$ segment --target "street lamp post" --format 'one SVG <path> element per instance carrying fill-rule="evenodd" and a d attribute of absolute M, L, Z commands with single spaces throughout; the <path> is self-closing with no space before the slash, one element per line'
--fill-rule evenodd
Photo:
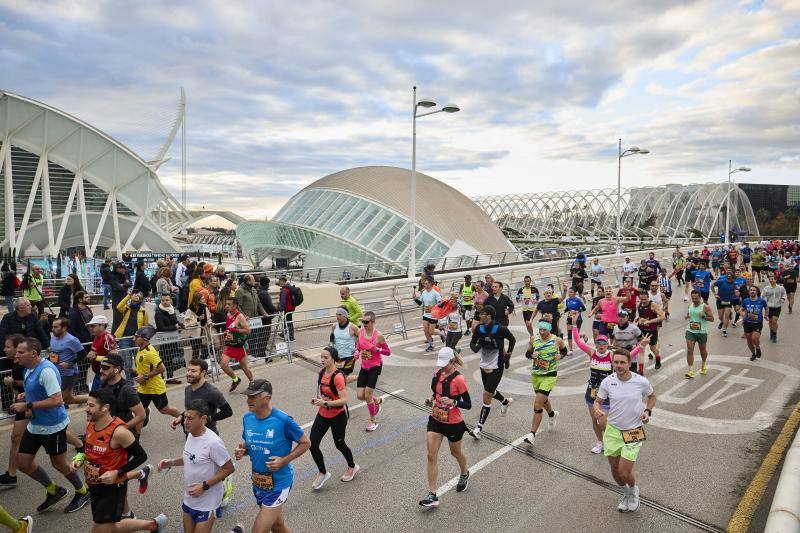
<path fill-rule="evenodd" d="M 729 167 L 726 200 L 726 212 L 725 235 L 724 243 L 729 244 L 730 242 L 730 199 L 732 191 L 732 174 L 739 172 L 750 172 L 752 168 L 743 166 L 736 169 L 732 169 L 732 160 L 729 160 Z"/>
<path fill-rule="evenodd" d="M 644 149 L 634 146 L 622 151 L 622 141 L 621 137 L 618 141 L 618 179 L 617 188 L 616 211 L 616 252 L 618 255 L 622 253 L 621 242 L 621 158 L 637 154 L 645 155 L 650 153 L 649 149 Z"/>
<path fill-rule="evenodd" d="M 418 118 L 442 112 L 449 113 L 454 113 L 461 110 L 456 104 L 447 104 L 438 109 L 421 113 L 418 113 L 419 108 L 426 109 L 436 107 L 435 101 L 424 98 L 417 100 L 416 85 L 413 87 L 412 132 L 412 158 L 411 181 L 410 189 L 411 193 L 410 200 L 411 204 L 409 240 L 408 277 L 415 278 L 416 262 L 416 250 L 415 246 L 416 228 L 416 122 Z"/>

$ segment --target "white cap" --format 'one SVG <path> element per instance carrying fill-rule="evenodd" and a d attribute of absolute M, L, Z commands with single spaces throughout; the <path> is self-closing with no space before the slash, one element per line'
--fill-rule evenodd
<path fill-rule="evenodd" d="M 444 367 L 454 359 L 455 353 L 453 349 L 449 347 L 442 347 L 439 351 L 437 357 L 437 367 Z"/>
<path fill-rule="evenodd" d="M 95 315 L 90 321 L 85 324 L 88 325 L 108 325 L 108 322 L 107 318 L 103 315 Z"/>

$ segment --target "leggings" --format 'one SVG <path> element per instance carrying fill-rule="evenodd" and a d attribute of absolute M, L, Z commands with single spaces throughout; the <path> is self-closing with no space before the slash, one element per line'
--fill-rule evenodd
<path fill-rule="evenodd" d="M 446 336 L 446 340 L 445 344 L 446 346 L 454 349 L 461 338 L 463 334 L 459 331 L 460 332 L 448 332 Z"/>
<path fill-rule="evenodd" d="M 310 451 L 320 473 L 325 474 L 326 470 L 324 458 L 319 446 L 322 439 L 330 427 L 332 433 L 335 446 L 341 452 L 350 468 L 355 466 L 352 453 L 350 449 L 345 442 L 345 435 L 347 423 L 347 413 L 343 410 L 340 414 L 332 418 L 325 418 L 318 413 L 311 428 L 310 435 L 311 446 Z"/>

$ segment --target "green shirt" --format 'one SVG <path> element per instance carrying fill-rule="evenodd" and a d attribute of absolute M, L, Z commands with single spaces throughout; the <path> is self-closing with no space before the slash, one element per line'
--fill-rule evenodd
<path fill-rule="evenodd" d="M 552 334 L 546 342 L 537 334 L 532 342 L 533 352 L 533 363 L 531 371 L 532 375 L 545 376 L 553 376 L 557 375 L 557 363 L 556 356 L 558 352 L 557 338 Z"/>
<path fill-rule="evenodd" d="M 352 295 L 347 298 L 341 300 L 340 305 L 346 309 L 347 309 L 350 322 L 360 327 L 361 323 L 360 321 L 362 314 L 362 310 L 355 298 Z"/>
<path fill-rule="evenodd" d="M 690 331 L 694 333 L 705 334 L 707 333 L 707 322 L 705 319 L 705 312 L 704 310 L 705 304 L 701 303 L 699 306 L 695 306 L 690 303 L 688 307 L 689 320 L 687 326 L 687 331 Z M 699 329 L 698 326 L 693 326 L 693 324 L 699 324 Z"/>
<path fill-rule="evenodd" d="M 29 288 L 23 291 L 23 296 L 32 302 L 37 302 L 42 300 L 42 293 L 44 281 L 43 275 L 36 276 L 32 274 L 30 276 Z"/>

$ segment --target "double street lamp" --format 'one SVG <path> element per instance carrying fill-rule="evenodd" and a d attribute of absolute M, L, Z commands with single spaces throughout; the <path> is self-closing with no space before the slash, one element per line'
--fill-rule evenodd
<path fill-rule="evenodd" d="M 620 137 L 618 144 L 618 179 L 617 188 L 616 211 L 616 253 L 620 255 L 622 251 L 621 244 L 621 162 L 622 158 L 634 155 L 645 155 L 651 152 L 647 149 L 641 148 L 634 146 L 622 151 L 622 140 Z"/>
<path fill-rule="evenodd" d="M 743 166 L 735 169 L 732 168 L 732 160 L 729 160 L 729 167 L 727 188 L 726 201 L 726 211 L 725 234 L 724 243 L 729 244 L 731 240 L 730 235 L 730 206 L 731 208 L 730 200 L 732 192 L 732 174 L 739 172 L 750 172 L 752 168 Z"/>
<path fill-rule="evenodd" d="M 409 245 L 410 246 L 408 262 L 408 278 L 414 278 L 416 269 L 416 249 L 415 245 L 416 231 L 416 130 L 416 119 L 422 117 L 442 112 L 449 113 L 454 113 L 460 111 L 460 107 L 455 104 L 447 104 L 438 109 L 434 109 L 429 111 L 424 111 L 436 107 L 436 102 L 430 99 L 424 98 L 417 100 L 417 89 L 414 85 L 413 90 L 412 135 L 412 158 L 411 181 L 411 191 L 410 195 L 411 205 Z"/>

